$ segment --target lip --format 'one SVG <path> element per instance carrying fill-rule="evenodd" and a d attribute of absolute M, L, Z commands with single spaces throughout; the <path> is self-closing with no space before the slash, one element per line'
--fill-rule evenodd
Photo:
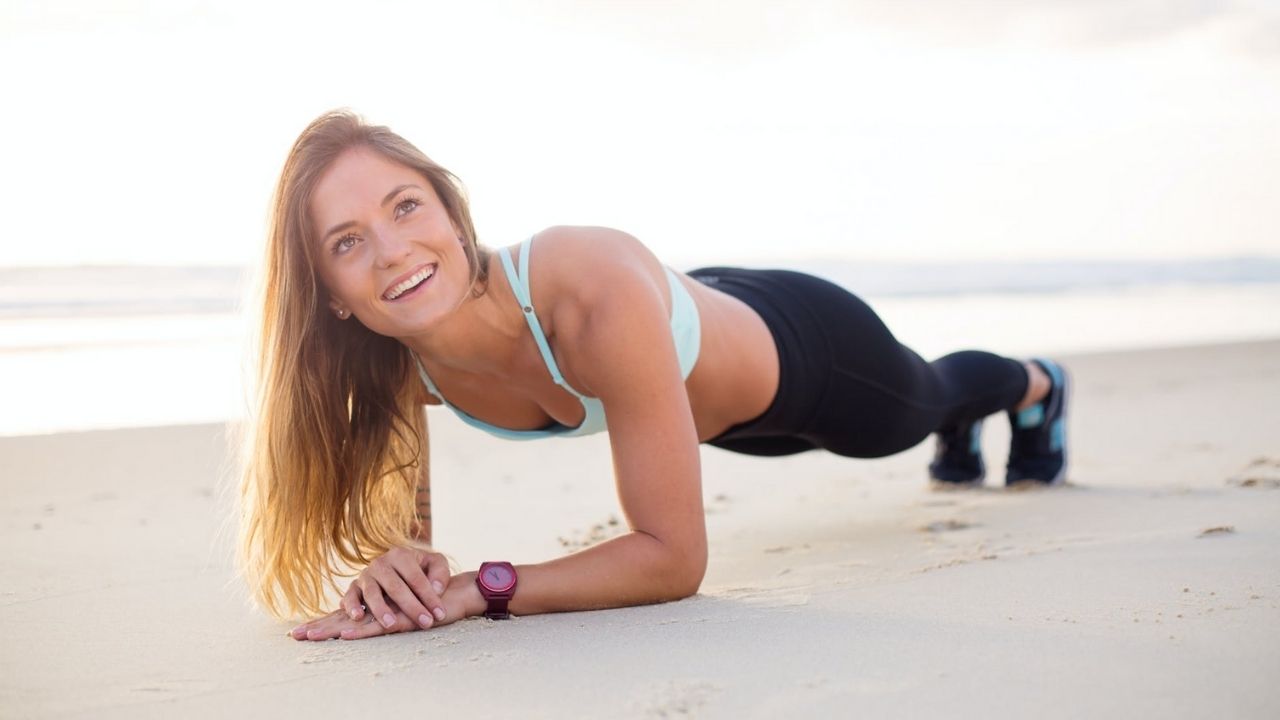
<path fill-rule="evenodd" d="M 384 301 L 391 302 L 395 302 L 388 297 L 388 293 L 394 288 L 402 282 L 410 278 L 425 268 L 435 265 L 435 263 L 426 262 L 418 265 L 394 279 L 391 283 L 386 286 L 381 296 Z M 405 295 L 402 294 L 397 300 Z M 434 278 L 434 271 L 432 276 Z"/>

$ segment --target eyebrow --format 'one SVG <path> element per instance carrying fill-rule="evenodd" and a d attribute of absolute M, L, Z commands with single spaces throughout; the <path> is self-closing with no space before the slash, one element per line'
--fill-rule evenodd
<path fill-rule="evenodd" d="M 384 207 L 396 196 L 405 189 L 412 188 L 422 189 L 414 184 L 402 184 L 391 190 L 382 200 L 380 206 Z M 357 223 L 354 221 L 346 221 L 332 227 L 320 237 L 322 242 L 334 234 L 348 228 L 353 227 Z"/>

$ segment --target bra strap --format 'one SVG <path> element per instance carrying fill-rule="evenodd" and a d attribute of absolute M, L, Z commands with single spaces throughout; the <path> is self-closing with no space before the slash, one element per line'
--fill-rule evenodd
<path fill-rule="evenodd" d="M 416 352 L 412 352 L 413 358 L 413 364 L 417 364 L 417 374 L 426 385 L 426 391 L 439 398 L 440 402 L 448 403 L 435 387 L 435 383 L 431 382 L 431 375 L 426 374 L 426 369 L 422 365 L 422 361 Z"/>
<path fill-rule="evenodd" d="M 584 397 L 567 384 L 559 370 L 536 315 L 532 302 L 528 282 L 529 278 L 528 267 L 532 236 L 522 242 L 520 246 L 520 271 L 517 273 L 506 248 L 500 248 L 499 253 L 513 290 L 521 307 L 525 319 L 531 331 L 546 365 L 555 383 L 579 398 Z"/>

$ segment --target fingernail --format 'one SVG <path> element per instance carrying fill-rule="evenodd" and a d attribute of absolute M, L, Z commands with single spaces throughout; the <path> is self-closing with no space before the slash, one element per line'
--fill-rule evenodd
<path fill-rule="evenodd" d="M 354 609 L 349 610 L 349 615 L 353 620 L 358 618 L 358 610 L 353 608 Z"/>
<path fill-rule="evenodd" d="M 432 621 L 430 617 L 426 614 L 421 614 L 418 619 L 419 623 L 424 629 L 430 627 Z"/>
<path fill-rule="evenodd" d="M 444 592 L 444 587 L 442 583 L 438 581 L 432 581 L 432 586 L 436 593 L 439 594 Z"/>
<path fill-rule="evenodd" d="M 394 625 L 395 619 L 391 612 L 383 615 L 382 621 L 385 627 L 390 628 Z"/>
<path fill-rule="evenodd" d="M 433 612 L 437 620 L 444 620 L 446 614 L 444 608 L 436 607 Z"/>

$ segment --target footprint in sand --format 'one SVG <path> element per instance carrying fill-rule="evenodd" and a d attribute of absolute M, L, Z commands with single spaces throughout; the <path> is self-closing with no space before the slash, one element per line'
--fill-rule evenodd
<path fill-rule="evenodd" d="M 561 536 L 557 539 L 563 548 L 574 551 L 594 545 L 623 533 L 624 529 L 616 516 L 610 515 L 605 522 L 596 524 L 586 531 L 575 531 L 568 537 Z"/>
<path fill-rule="evenodd" d="M 700 715 L 705 705 L 723 691 L 721 687 L 713 683 L 702 681 L 673 681 L 663 686 L 657 686 L 646 692 L 640 702 L 646 717 L 668 718 L 673 717 L 690 717 Z"/>
<path fill-rule="evenodd" d="M 185 680 L 160 681 L 154 684 L 131 687 L 132 692 L 163 695 L 190 695 L 209 691 L 215 686 L 214 682 L 202 680 Z"/>
<path fill-rule="evenodd" d="M 1280 489 L 1280 459 L 1263 456 L 1254 459 L 1237 474 L 1227 479 L 1227 484 L 1232 486 L 1268 489 Z"/>
<path fill-rule="evenodd" d="M 766 554 L 783 554 L 801 551 L 805 551 L 810 549 L 810 545 L 808 543 L 804 543 L 797 546 L 783 545 L 775 546 L 766 548 L 762 551 Z"/>
<path fill-rule="evenodd" d="M 756 587 L 737 587 L 714 592 L 714 596 L 766 608 L 782 608 L 807 605 L 811 599 L 808 585 L 798 585 L 794 586 Z"/>
<path fill-rule="evenodd" d="M 729 497 L 723 493 L 719 493 L 704 503 L 704 514 L 710 515 L 720 513 L 726 510 L 729 505 Z"/>
<path fill-rule="evenodd" d="M 947 519 L 933 522 L 921 527 L 920 531 L 924 532 L 935 533 L 947 532 L 968 529 L 976 526 L 975 524 L 960 520 L 952 519 Z"/>

